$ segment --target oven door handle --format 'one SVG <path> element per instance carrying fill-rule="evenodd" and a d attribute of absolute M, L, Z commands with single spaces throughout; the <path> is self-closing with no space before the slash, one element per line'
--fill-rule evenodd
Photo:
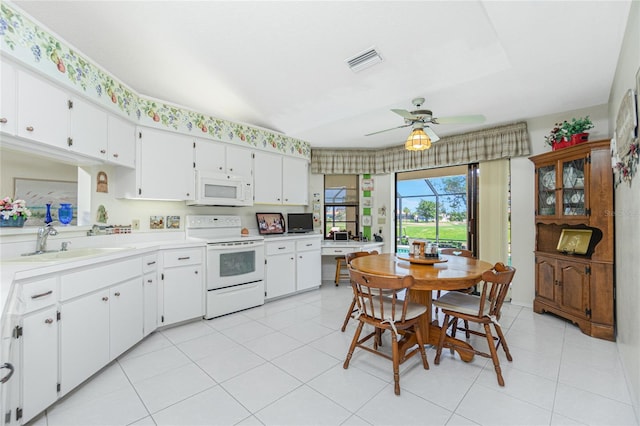
<path fill-rule="evenodd" d="M 260 281 L 256 281 L 249 283 L 237 285 L 236 286 L 226 287 L 219 289 L 212 289 L 207 291 L 215 291 L 215 293 L 220 294 L 229 293 L 238 291 L 242 291 L 254 288 L 258 286 L 260 284 L 261 280 Z"/>
<path fill-rule="evenodd" d="M 258 242 L 256 243 L 236 245 L 224 245 L 226 246 L 210 244 L 207 247 L 208 250 L 217 251 L 227 250 L 228 251 L 246 251 L 255 249 L 264 246 L 264 242 Z"/>

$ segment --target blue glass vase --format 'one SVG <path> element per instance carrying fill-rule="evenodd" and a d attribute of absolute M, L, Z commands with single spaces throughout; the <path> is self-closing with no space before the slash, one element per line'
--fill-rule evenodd
<path fill-rule="evenodd" d="M 46 212 L 44 220 L 45 225 L 50 223 L 54 221 L 53 220 L 51 214 L 51 204 L 46 204 Z"/>
<path fill-rule="evenodd" d="M 69 224 L 72 220 L 73 216 L 73 210 L 71 204 L 67 203 L 61 203 L 59 208 L 58 211 L 58 219 L 60 223 L 65 225 Z"/>

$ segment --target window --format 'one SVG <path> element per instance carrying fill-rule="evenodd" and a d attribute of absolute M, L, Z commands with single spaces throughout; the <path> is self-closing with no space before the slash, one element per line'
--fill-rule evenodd
<path fill-rule="evenodd" d="M 340 231 L 345 231 L 349 233 L 350 237 L 357 235 L 359 227 L 358 221 L 359 203 L 358 175 L 325 175 L 324 188 L 324 203 L 325 209 L 324 218 L 326 239 L 333 239 L 333 232 Z"/>
<path fill-rule="evenodd" d="M 475 224 L 477 191 L 476 164 L 467 166 L 459 166 L 399 173 L 396 174 L 396 250 L 400 252 L 408 251 L 409 239 L 424 239 L 436 242 L 442 247 L 464 248 L 472 251 L 476 251 Z"/>

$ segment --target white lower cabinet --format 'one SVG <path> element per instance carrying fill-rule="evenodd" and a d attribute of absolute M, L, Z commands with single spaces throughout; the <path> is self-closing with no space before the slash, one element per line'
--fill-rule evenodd
<path fill-rule="evenodd" d="M 60 358 L 61 396 L 73 389 L 109 362 L 109 289 L 105 289 L 62 303 L 60 310 L 61 314 L 60 327 Z"/>
<path fill-rule="evenodd" d="M 23 317 L 22 356 L 21 370 L 22 374 L 22 419 L 31 419 L 56 401 L 58 393 L 57 389 L 58 377 L 58 337 L 57 306 L 54 305 Z"/>
<path fill-rule="evenodd" d="M 266 261 L 265 270 L 265 280 L 266 298 L 269 299 L 282 296 L 294 292 L 296 283 L 295 267 L 296 263 L 295 258 L 295 242 L 291 241 L 279 241 L 277 242 L 267 242 L 265 245 L 265 257 Z"/>
<path fill-rule="evenodd" d="M 63 274 L 60 279 L 61 304 L 60 309 L 60 357 L 61 397 L 92 375 L 125 350 L 142 339 L 142 314 L 143 310 L 142 285 L 142 257 L 132 257 L 122 260 L 102 263 Z"/>
<path fill-rule="evenodd" d="M 275 241 L 268 241 L 265 245 L 265 280 L 266 298 L 269 299 L 320 286 L 321 282 L 321 235 L 306 238 L 284 237 Z"/>
<path fill-rule="evenodd" d="M 146 336 L 152 332 L 157 328 L 158 308 L 158 290 L 157 267 L 157 255 L 154 254 L 143 258 L 143 300 L 143 336 Z"/>
<path fill-rule="evenodd" d="M 162 288 L 162 312 L 160 325 L 164 326 L 203 316 L 204 312 L 204 248 L 190 248 L 163 251 L 163 269 L 161 274 Z"/>
<path fill-rule="evenodd" d="M 296 241 L 296 291 L 304 290 L 321 286 L 321 242 L 319 238 L 310 238 Z"/>
<path fill-rule="evenodd" d="M 2 414 L 12 418 L 7 424 L 22 424 L 28 422 L 60 398 L 68 393 L 152 332 L 160 325 L 166 325 L 204 316 L 204 246 L 166 250 L 78 267 L 15 282 L 17 303 L 16 324 L 11 337 L 17 348 L 14 361 L 19 384 L 7 399 L 12 405 Z"/>
<path fill-rule="evenodd" d="M 127 282 L 115 286 L 110 289 L 109 310 L 109 346 L 110 360 L 114 359 L 141 340 L 143 336 L 143 288 L 138 277 Z"/>

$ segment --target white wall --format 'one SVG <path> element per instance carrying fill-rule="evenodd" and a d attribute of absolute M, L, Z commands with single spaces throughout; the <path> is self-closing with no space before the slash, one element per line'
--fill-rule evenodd
<path fill-rule="evenodd" d="M 640 247 L 640 176 L 636 176 L 630 185 L 624 183 L 618 186 L 615 191 L 616 267 L 616 292 L 617 338 L 618 347 L 631 395 L 636 417 L 640 420 L 640 263 L 639 259 Z M 627 90 L 634 88 L 636 72 L 640 72 L 640 1 L 632 2 L 623 45 L 621 50 L 613 86 L 611 91 L 608 114 L 612 133 L 615 126 L 615 121 L 621 101 Z"/>

